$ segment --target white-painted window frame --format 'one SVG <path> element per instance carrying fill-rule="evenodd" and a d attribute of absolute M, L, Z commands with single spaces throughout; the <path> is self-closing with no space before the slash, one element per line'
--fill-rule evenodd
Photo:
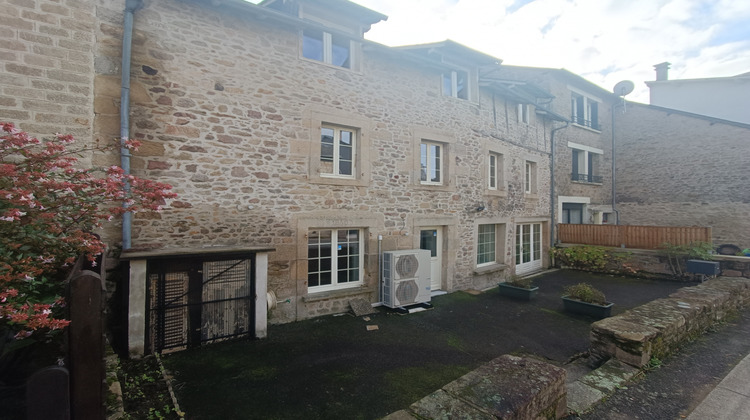
<path fill-rule="evenodd" d="M 314 293 L 362 286 L 364 282 L 364 257 L 365 253 L 364 244 L 365 230 L 360 228 L 322 228 L 320 229 L 310 229 L 307 234 L 310 235 L 316 231 L 331 231 L 330 254 L 330 270 L 321 270 L 322 264 L 319 262 L 329 258 L 319 256 L 315 258 L 310 258 L 310 247 L 317 244 L 310 244 L 308 239 L 308 268 L 312 260 L 318 259 L 318 271 L 311 271 L 308 269 L 308 293 Z M 339 275 L 344 268 L 338 266 L 339 262 L 339 258 L 338 251 L 342 249 L 341 244 L 338 239 L 338 231 L 357 231 L 357 243 L 358 249 L 357 260 L 358 280 L 350 282 L 343 282 L 339 281 Z M 331 284 L 325 285 L 309 286 L 311 275 L 319 274 L 324 272 L 330 272 L 331 278 Z"/>
<path fill-rule="evenodd" d="M 359 134 L 359 130 L 356 128 L 324 123 L 321 126 L 321 161 L 323 163 L 322 142 L 323 130 L 329 129 L 334 131 L 333 141 L 332 160 L 333 163 L 331 172 L 322 172 L 322 163 L 320 177 L 347 179 L 355 179 L 358 172 L 357 164 L 359 149 L 358 144 Z M 341 154 L 341 132 L 343 131 L 351 133 L 352 150 L 351 163 L 351 174 L 340 174 Z"/>
<path fill-rule="evenodd" d="M 444 185 L 446 172 L 445 168 L 446 162 L 446 148 L 444 143 L 423 139 L 421 140 L 420 149 L 420 170 L 424 170 L 425 179 L 421 179 L 421 173 L 420 176 L 420 183 L 423 185 Z M 439 181 L 432 181 L 430 175 L 430 174 L 436 165 L 439 172 Z M 430 153 L 431 147 L 429 146 L 434 146 L 438 148 L 440 156 L 437 158 L 438 162 L 435 162 L 436 158 Z M 426 152 L 421 149 L 425 148 Z M 424 168 L 421 167 L 424 164 Z"/>

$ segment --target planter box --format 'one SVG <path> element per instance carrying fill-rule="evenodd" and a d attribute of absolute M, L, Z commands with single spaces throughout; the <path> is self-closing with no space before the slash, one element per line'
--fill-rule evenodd
<path fill-rule="evenodd" d="M 539 287 L 533 287 L 529 289 L 513 286 L 509 285 L 505 283 L 499 283 L 498 286 L 499 292 L 502 296 L 506 296 L 514 299 L 521 300 L 530 300 L 535 297 L 538 291 Z"/>
<path fill-rule="evenodd" d="M 589 316 L 600 319 L 611 316 L 611 311 L 614 304 L 610 302 L 605 305 L 601 305 L 583 302 L 578 300 L 562 297 L 564 309 L 569 312 Z"/>

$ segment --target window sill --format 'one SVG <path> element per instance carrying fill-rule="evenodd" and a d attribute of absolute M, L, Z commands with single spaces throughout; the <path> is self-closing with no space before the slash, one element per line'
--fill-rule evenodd
<path fill-rule="evenodd" d="M 487 266 L 477 267 L 473 270 L 474 274 L 480 275 L 481 274 L 488 274 L 502 271 L 508 268 L 508 265 L 499 263 L 495 263 Z"/>
<path fill-rule="evenodd" d="M 429 191 L 447 191 L 451 192 L 455 191 L 455 187 L 452 185 L 447 185 L 429 184 L 424 184 L 420 183 L 415 185 L 415 189 Z"/>
<path fill-rule="evenodd" d="M 314 176 L 310 178 L 310 182 L 316 184 L 331 185 L 348 186 L 365 187 L 369 185 L 369 178 L 363 177 L 359 179 L 353 179 L 330 177 Z"/>
<path fill-rule="evenodd" d="M 574 126 L 596 133 L 601 134 L 601 130 L 598 130 L 588 126 L 582 125 L 575 123 L 570 124 L 573 126 Z"/>
<path fill-rule="evenodd" d="M 600 182 L 596 182 L 578 181 L 571 181 L 572 183 L 577 184 L 587 185 L 596 186 L 601 186 L 604 184 Z"/>
<path fill-rule="evenodd" d="M 507 197 L 507 191 L 504 189 L 492 190 L 494 189 L 488 189 L 485 191 L 485 195 L 489 196 L 506 197 Z"/>
<path fill-rule="evenodd" d="M 317 292 L 313 291 L 309 291 L 307 296 L 303 297 L 303 301 L 307 303 L 312 303 L 326 300 L 346 297 L 370 292 L 362 285 L 338 289 Z"/>
<path fill-rule="evenodd" d="M 309 63 L 313 63 L 327 67 L 332 69 L 341 70 L 354 73 L 360 74 L 361 71 L 354 69 L 346 67 L 338 66 L 321 60 L 317 60 L 308 58 L 301 56 L 300 59 L 301 61 Z"/>
<path fill-rule="evenodd" d="M 532 200 L 538 200 L 539 198 L 538 194 L 534 193 L 524 193 L 524 197 L 527 199 Z"/>

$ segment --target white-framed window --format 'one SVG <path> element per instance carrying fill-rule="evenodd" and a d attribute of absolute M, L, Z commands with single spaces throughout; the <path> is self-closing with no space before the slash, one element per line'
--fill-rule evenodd
<path fill-rule="evenodd" d="M 309 229 L 308 234 L 308 291 L 313 292 L 358 286 L 363 283 L 364 252 L 362 229 Z"/>
<path fill-rule="evenodd" d="M 602 178 L 599 174 L 599 168 L 601 157 L 603 154 L 603 150 L 579 144 L 568 142 L 568 145 L 571 149 L 572 161 L 571 180 L 576 182 L 597 183 L 602 183 Z"/>
<path fill-rule="evenodd" d="M 443 85 L 443 95 L 461 99 L 469 100 L 469 72 L 462 70 L 454 70 L 443 73 L 442 77 Z"/>
<path fill-rule="evenodd" d="M 491 190 L 498 190 L 503 189 L 504 182 L 503 175 L 503 155 L 498 153 L 491 152 L 488 157 L 488 188 Z"/>
<path fill-rule="evenodd" d="M 309 59 L 319 61 L 336 66 L 351 69 L 353 53 L 352 43 L 349 39 L 320 30 L 314 29 L 304 29 L 302 32 L 302 57 Z"/>
<path fill-rule="evenodd" d="M 599 101 L 591 97 L 582 94 L 578 92 L 572 91 L 571 94 L 571 119 L 573 123 L 582 126 L 589 127 L 596 130 L 600 130 L 600 126 L 598 121 L 599 117 Z"/>
<path fill-rule="evenodd" d="M 537 167 L 536 162 L 530 161 L 525 161 L 524 172 L 524 192 L 527 194 L 536 194 L 537 190 L 537 185 L 536 187 L 537 179 Z"/>
<path fill-rule="evenodd" d="M 496 250 L 497 228 L 495 224 L 483 224 L 478 226 L 477 255 L 477 267 L 496 263 Z"/>
<path fill-rule="evenodd" d="M 530 117 L 531 105 L 527 104 L 518 104 L 518 109 L 517 114 L 518 118 L 518 122 L 529 124 L 530 122 Z"/>
<path fill-rule="evenodd" d="M 326 177 L 354 178 L 356 173 L 357 134 L 357 130 L 352 128 L 330 125 L 325 124 L 321 128 L 320 165 L 320 175 Z"/>
<path fill-rule="evenodd" d="M 443 185 L 444 144 L 426 140 L 422 140 L 420 147 L 420 183 L 427 185 Z"/>

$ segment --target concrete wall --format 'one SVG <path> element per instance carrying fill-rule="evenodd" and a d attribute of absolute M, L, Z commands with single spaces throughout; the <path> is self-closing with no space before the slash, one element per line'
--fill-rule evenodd
<path fill-rule="evenodd" d="M 750 124 L 750 76 L 742 76 L 715 78 L 657 81 L 647 82 L 650 90 L 650 104 L 657 106 L 675 109 L 687 112 L 709 116 L 742 123 Z"/>
<path fill-rule="evenodd" d="M 442 96 L 440 69 L 416 64 L 383 47 L 371 46 L 363 50 L 361 71 L 350 71 L 299 58 L 299 29 L 203 2 L 153 1 L 136 13 L 132 69 L 132 135 L 145 143 L 131 163 L 136 175 L 172 184 L 179 195 L 161 214 L 135 215 L 133 241 L 135 248 L 212 246 L 246 244 L 274 247 L 277 251 L 269 255 L 269 287 L 283 303 L 271 313 L 270 322 L 283 322 L 347 310 L 349 298 L 358 297 L 377 302 L 377 237 L 383 235 L 383 250 L 419 248 L 419 226 L 439 226 L 444 229 L 443 260 L 443 290 L 490 287 L 511 270 L 476 271 L 476 246 L 478 223 L 505 224 L 505 237 L 498 239 L 502 262 L 512 267 L 516 222 L 543 222 L 546 233 L 549 216 L 549 122 L 537 118 L 527 125 L 508 117 L 517 107 L 483 92 L 474 102 Z M 307 288 L 307 234 L 309 228 L 363 228 L 366 236 L 365 286 L 352 290 L 309 294 Z M 100 20 L 96 60 L 96 130 L 99 137 L 116 136 L 119 52 L 122 1 L 102 1 L 96 12 Z M 356 180 L 337 181 L 319 176 L 320 122 L 348 125 L 361 129 L 360 172 Z M 419 141 L 424 137 L 445 143 L 448 183 L 438 187 L 419 185 Z M 491 150 L 503 154 L 505 186 L 497 192 L 486 189 L 487 155 Z M 523 194 L 523 172 L 525 161 L 537 163 L 535 194 Z M 481 213 L 474 211 L 479 203 L 487 208 Z"/>
<path fill-rule="evenodd" d="M 746 187 L 750 175 L 750 166 L 747 161 L 747 153 L 750 149 L 750 126 L 720 122 L 638 104 L 628 104 L 627 112 L 622 115 L 623 124 L 617 128 L 618 179 L 617 186 L 618 206 L 623 224 L 637 224 L 673 226 L 711 226 L 714 244 L 734 244 L 744 248 L 750 246 L 750 188 Z"/>
<path fill-rule="evenodd" d="M 96 23 L 94 0 L 65 1 L 41 0 L 0 0 L 0 97 L 0 120 L 11 123 L 37 137 L 46 137 L 56 133 L 73 134 L 79 142 L 87 143 L 92 140 L 93 107 L 93 77 L 92 70 Z"/>

